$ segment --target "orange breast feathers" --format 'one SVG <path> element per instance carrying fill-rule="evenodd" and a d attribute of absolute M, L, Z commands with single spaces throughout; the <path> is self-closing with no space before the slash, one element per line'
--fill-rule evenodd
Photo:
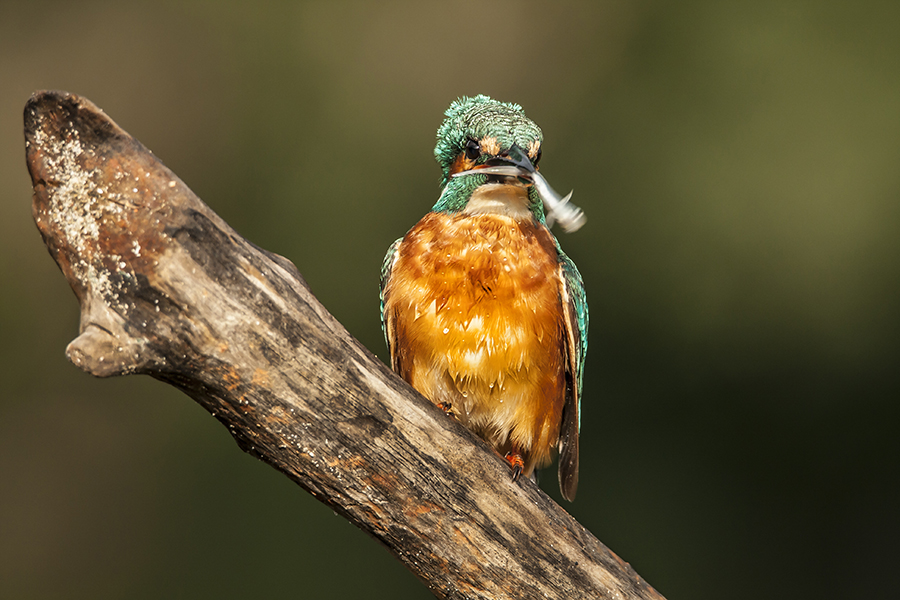
<path fill-rule="evenodd" d="M 555 245 L 547 229 L 532 222 L 496 214 L 477 215 L 429 213 L 402 239 L 385 293 L 385 319 L 394 369 L 415 388 L 436 404 L 450 405 L 452 414 L 504 454 L 513 451 L 523 454 L 525 475 L 548 463 L 558 439 L 561 415 L 565 399 L 565 338 L 560 295 L 559 264 Z"/>

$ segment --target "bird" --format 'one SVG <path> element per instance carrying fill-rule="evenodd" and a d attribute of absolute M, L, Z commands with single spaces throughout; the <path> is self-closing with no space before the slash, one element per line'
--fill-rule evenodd
<path fill-rule="evenodd" d="M 511 465 L 513 482 L 524 476 L 535 480 L 536 470 L 548 465 L 558 453 L 558 475 L 562 497 L 573 502 L 578 487 L 581 398 L 589 319 L 584 283 L 573 261 L 564 253 L 550 228 L 555 220 L 566 230 L 575 230 L 585 222 L 583 212 L 553 190 L 539 171 L 543 131 L 527 117 L 521 106 L 479 95 L 459 98 L 450 105 L 439 128 L 434 155 L 442 170 L 441 193 L 430 211 L 388 249 L 381 271 L 381 320 L 393 370 L 420 393 L 487 442 Z"/>

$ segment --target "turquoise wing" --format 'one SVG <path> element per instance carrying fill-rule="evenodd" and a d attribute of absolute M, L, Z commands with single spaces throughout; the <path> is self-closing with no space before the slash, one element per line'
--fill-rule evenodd
<path fill-rule="evenodd" d="M 563 252 L 559 250 L 560 295 L 563 306 L 566 337 L 567 383 L 566 398 L 563 410 L 559 441 L 559 476 L 560 488 L 564 497 L 570 501 L 574 500 L 578 485 L 580 421 L 584 366 L 587 350 L 589 316 L 585 290 L 582 278 L 576 266 Z"/>
<path fill-rule="evenodd" d="M 396 372 L 395 357 L 396 345 L 393 338 L 393 330 L 388 316 L 385 311 L 385 291 L 391 276 L 392 270 L 397 258 L 397 250 L 403 238 L 399 238 L 389 248 L 383 261 L 380 280 L 380 311 L 382 328 L 385 339 L 391 358 L 391 365 Z"/>

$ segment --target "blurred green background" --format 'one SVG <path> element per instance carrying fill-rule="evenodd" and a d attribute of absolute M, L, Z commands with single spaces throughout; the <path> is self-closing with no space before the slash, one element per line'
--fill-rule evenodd
<path fill-rule="evenodd" d="M 0 4 L 0 585 L 2 598 L 255 598 L 289 594 L 302 597 L 426 598 L 428 591 L 377 543 L 273 470 L 239 451 L 224 428 L 185 396 L 145 376 L 96 381 L 65 361 L 64 347 L 78 332 L 77 304 L 31 222 L 21 116 L 25 100 L 36 89 L 64 89 L 88 97 L 154 152 L 242 235 L 295 261 L 319 298 L 367 347 L 385 357 L 378 317 L 377 280 L 384 250 L 431 207 L 440 175 L 431 153 L 443 110 L 457 96 L 481 93 L 520 103 L 545 132 L 543 172 L 561 193 L 572 189 L 589 218 L 586 228 L 560 239 L 587 281 L 592 319 L 585 388 L 581 488 L 569 511 L 670 599 L 886 597 L 893 593 L 900 535 L 898 458 L 900 322 L 900 2 L 801 1 L 391 2 L 62 2 L 6 0 Z M 543 487 L 558 499 L 555 477 L 545 476 Z"/>

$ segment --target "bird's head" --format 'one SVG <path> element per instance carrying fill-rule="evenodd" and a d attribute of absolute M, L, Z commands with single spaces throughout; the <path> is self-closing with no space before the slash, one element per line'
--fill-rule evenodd
<path fill-rule="evenodd" d="M 457 212 L 461 211 L 498 212 L 513 214 L 527 210 L 537 220 L 551 225 L 555 219 L 568 231 L 574 231 L 584 223 L 584 216 L 580 209 L 568 203 L 571 193 L 563 199 L 553 191 L 539 172 L 538 166 L 541 156 L 542 133 L 539 127 L 525 115 L 520 105 L 496 101 L 482 94 L 472 98 L 464 97 L 451 104 L 445 114 L 446 118 L 438 130 L 435 156 L 443 172 L 442 193 L 434 211 Z"/>

